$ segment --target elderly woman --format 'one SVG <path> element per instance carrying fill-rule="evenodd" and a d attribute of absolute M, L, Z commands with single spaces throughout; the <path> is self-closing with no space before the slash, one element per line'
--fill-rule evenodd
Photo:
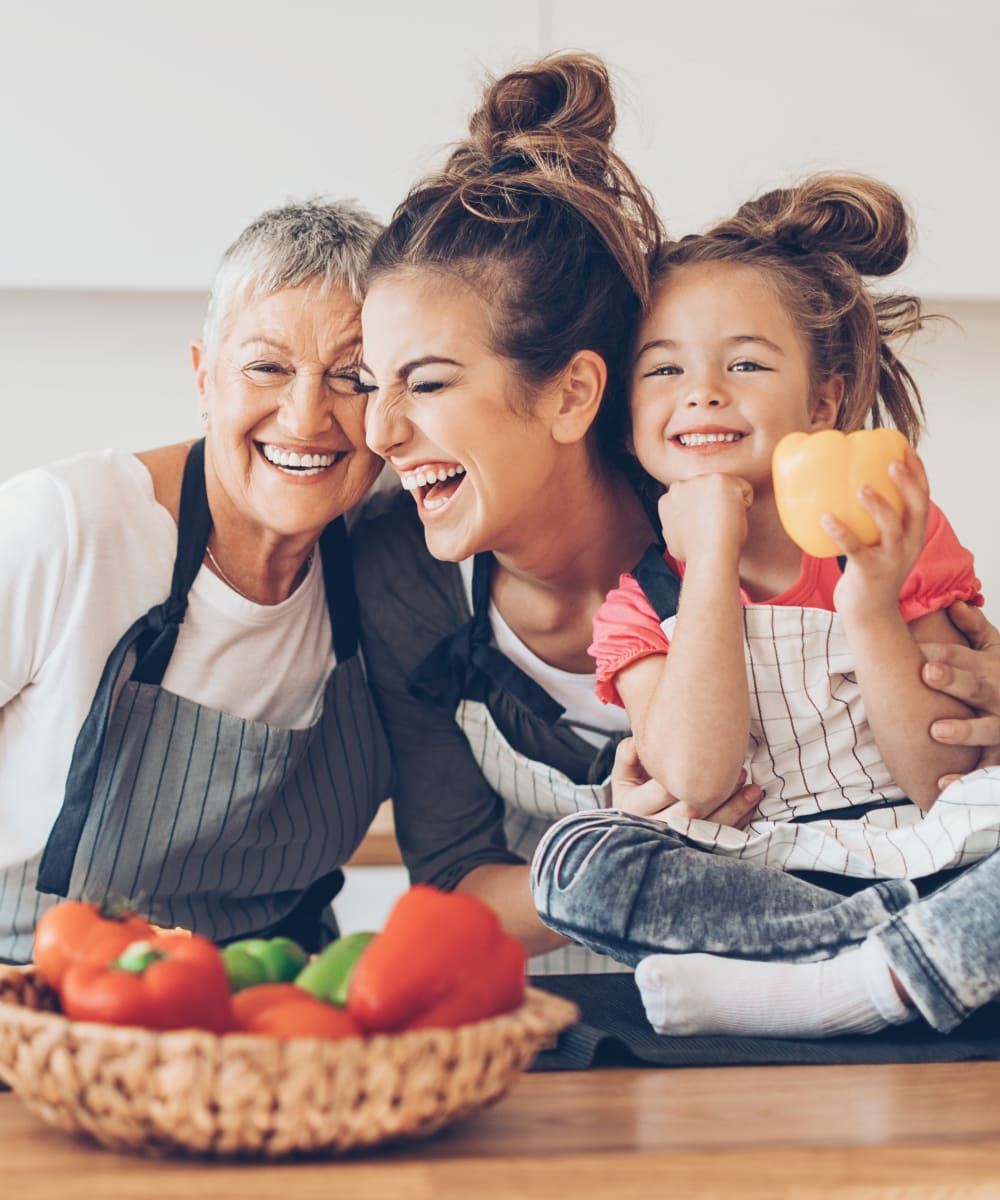
<path fill-rule="evenodd" d="M 203 339 L 192 347 L 205 439 L 134 455 L 116 450 L 87 454 L 18 476 L 0 489 L 0 761 L 0 958 L 28 960 L 37 917 L 59 897 L 126 897 L 157 924 L 185 926 L 219 940 L 280 930 L 315 948 L 333 931 L 329 902 L 343 880 L 338 869 L 358 844 L 389 785 L 389 757 L 358 657 L 358 621 L 343 516 L 366 493 L 381 464 L 364 441 L 364 398 L 358 390 L 360 280 L 379 226 L 351 205 L 310 203 L 268 211 L 250 225 L 226 252 L 213 287 Z"/>

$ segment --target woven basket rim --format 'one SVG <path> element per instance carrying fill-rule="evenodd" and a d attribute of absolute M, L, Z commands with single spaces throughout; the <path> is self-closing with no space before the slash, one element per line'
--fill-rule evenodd
<path fill-rule="evenodd" d="M 187 1029 L 160 1031 L 132 1025 L 118 1025 L 73 1020 L 60 1012 L 35 1007 L 0 992 L 0 1007 L 52 1023 L 53 1030 L 61 1025 L 78 1037 L 93 1039 L 110 1037 L 120 1044 L 122 1039 L 140 1041 L 155 1039 L 171 1051 L 181 1052 L 185 1045 L 215 1046 L 220 1041 L 236 1049 L 287 1040 L 300 1044 L 310 1043 L 327 1049 L 346 1044 L 376 1047 L 389 1040 L 396 1046 L 415 1044 L 431 1035 L 446 1036 L 466 1028 L 501 1029 L 516 1020 L 530 1015 L 545 1023 L 553 1034 L 580 1020 L 580 1011 L 576 1005 L 560 996 L 526 985 L 524 1002 L 515 1009 L 457 1027 L 438 1027 L 392 1033 L 373 1033 L 336 1039 L 314 1037 L 279 1039 L 263 1034 L 233 1031 L 220 1035 L 205 1030 Z M 0 964 L 0 983 L 5 976 L 14 975 L 47 988 L 33 964 L 19 965 Z"/>

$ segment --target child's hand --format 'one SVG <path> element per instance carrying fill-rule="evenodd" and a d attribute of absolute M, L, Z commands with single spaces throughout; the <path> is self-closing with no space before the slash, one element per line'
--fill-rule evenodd
<path fill-rule="evenodd" d="M 671 807 L 677 816 L 712 820 L 719 824 L 742 828 L 746 826 L 763 797 L 762 789 L 755 785 L 746 783 L 746 770 L 741 771 L 736 790 L 709 815 L 699 813 L 672 797 L 654 780 L 648 775 L 639 758 L 634 738 L 628 736 L 619 743 L 611 776 L 612 800 L 615 807 L 632 814 L 666 821 L 666 810 Z"/>
<path fill-rule="evenodd" d="M 753 489 L 747 481 L 735 475 L 707 474 L 671 484 L 667 493 L 659 499 L 658 508 L 664 539 L 673 558 L 688 563 L 693 553 L 709 549 L 729 548 L 737 556 L 747 536 L 747 512 L 753 502 Z"/>
<path fill-rule="evenodd" d="M 837 611 L 848 618 L 862 619 L 897 609 L 902 586 L 917 561 L 925 542 L 929 499 L 929 486 L 922 462 L 912 449 L 908 449 L 904 461 L 892 463 L 889 468 L 890 477 L 898 488 L 905 509 L 899 517 L 886 501 L 868 487 L 862 489 L 858 497 L 874 519 L 880 533 L 880 542 L 873 546 L 866 546 L 841 522 L 831 514 L 823 515 L 822 527 L 848 557 L 845 571 L 835 590 L 834 599 Z"/>

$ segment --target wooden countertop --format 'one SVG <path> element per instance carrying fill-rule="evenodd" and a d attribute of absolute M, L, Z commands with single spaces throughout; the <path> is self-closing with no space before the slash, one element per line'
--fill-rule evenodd
<path fill-rule="evenodd" d="M 482 1200 L 609 1196 L 616 1200 L 721 1197 L 773 1200 L 778 1197 L 1000 1197 L 1000 1062 L 804 1067 L 606 1070 L 526 1075 L 498 1105 L 427 1140 L 341 1159 L 263 1164 L 161 1160 L 115 1154 L 45 1127 L 10 1093 L 0 1094 L 0 1195 L 6 1200 L 245 1200 L 396 1200 Z"/>

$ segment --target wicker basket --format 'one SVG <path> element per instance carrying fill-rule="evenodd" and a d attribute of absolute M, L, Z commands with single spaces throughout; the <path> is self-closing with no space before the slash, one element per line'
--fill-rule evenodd
<path fill-rule="evenodd" d="M 176 1152 L 218 1156 L 280 1157 L 298 1153 L 338 1152 L 400 1138 L 427 1135 L 500 1099 L 543 1045 L 578 1018 L 576 1007 L 561 998 L 529 988 L 524 1005 L 512 1013 L 453 1030 L 433 1030 L 339 1041 L 304 1039 L 282 1041 L 254 1035 L 214 1035 L 191 1030 L 165 1033 L 71 1021 L 58 1014 L 56 996 L 29 968 L 0 968 L 0 1075 L 38 1117 L 67 1132 L 84 1132 L 106 1147 L 154 1153 Z"/>

